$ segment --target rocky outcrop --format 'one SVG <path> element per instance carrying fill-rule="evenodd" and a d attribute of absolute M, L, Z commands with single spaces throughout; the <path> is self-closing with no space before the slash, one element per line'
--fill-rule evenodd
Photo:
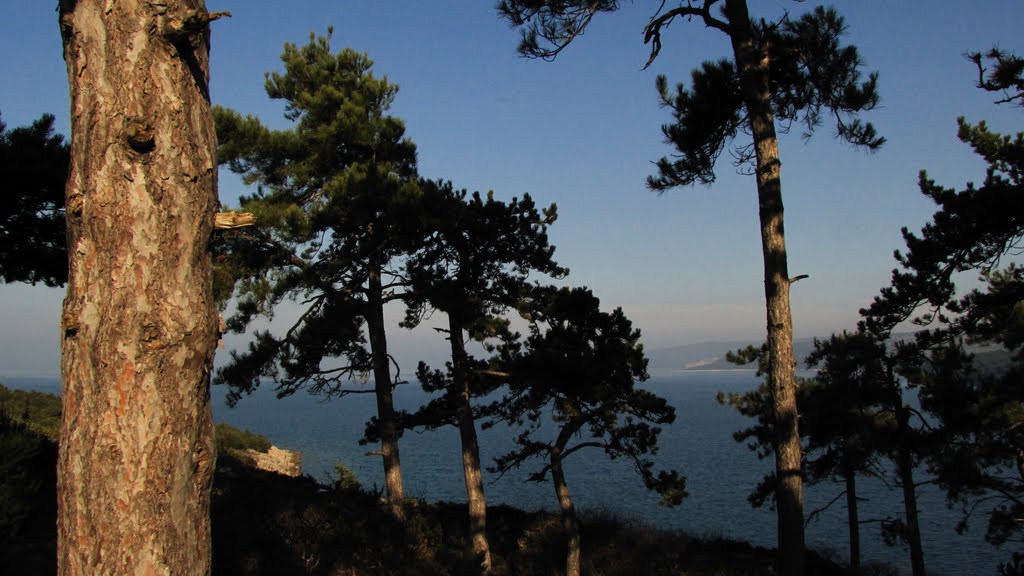
<path fill-rule="evenodd" d="M 301 463 L 301 452 L 286 450 L 271 446 L 271 448 L 265 453 L 250 449 L 244 451 L 244 453 L 251 461 L 256 468 L 263 470 L 280 474 L 291 477 L 296 477 L 302 474 Z"/>

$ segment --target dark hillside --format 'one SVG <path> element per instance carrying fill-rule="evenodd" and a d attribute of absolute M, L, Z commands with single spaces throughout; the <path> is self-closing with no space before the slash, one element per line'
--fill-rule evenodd
<path fill-rule="evenodd" d="M 375 574 L 421 575 L 477 573 L 463 556 L 468 534 L 465 504 L 409 501 L 407 523 L 395 523 L 380 496 L 349 480 L 325 486 L 308 477 L 289 477 L 252 468 L 228 450 L 219 456 L 213 491 L 213 573 L 219 575 L 352 575 Z M 55 405 L 59 422 L 59 399 L 51 395 L 0 389 L 4 404 L 0 412 L 0 561 L 4 574 L 56 574 L 55 444 L 41 431 L 48 428 L 34 418 L 53 423 Z M 703 540 L 599 514 L 582 517 L 583 574 L 624 575 L 765 575 L 773 573 L 774 551 L 739 542 L 716 539 Z M 527 512 L 506 506 L 491 506 L 487 512 L 495 575 L 559 574 L 564 567 L 565 543 L 558 515 L 545 512 Z M 840 567 L 812 553 L 808 555 L 809 574 L 845 574 Z M 237 430 L 222 437 L 259 444 L 267 440 Z"/>

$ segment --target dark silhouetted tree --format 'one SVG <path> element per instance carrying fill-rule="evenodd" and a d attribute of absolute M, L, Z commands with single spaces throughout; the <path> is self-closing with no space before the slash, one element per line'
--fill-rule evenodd
<path fill-rule="evenodd" d="M 870 307 L 861 311 L 863 316 L 862 329 L 886 335 L 904 321 L 913 319 L 916 324 L 926 326 L 934 322 L 947 323 L 951 317 L 943 312 L 958 313 L 955 274 L 973 270 L 987 273 L 997 269 L 1005 256 L 1016 253 L 1024 236 L 1024 207 L 1019 200 L 1024 190 L 1024 132 L 1011 136 L 991 132 L 984 121 L 973 125 L 963 117 L 957 119 L 959 138 L 987 163 L 986 175 L 980 187 L 969 181 L 961 191 L 940 186 L 921 171 L 919 181 L 920 192 L 936 203 L 937 209 L 931 221 L 918 234 L 902 229 L 906 250 L 894 253 L 899 267 L 893 270 L 890 285 L 883 288 Z M 974 53 L 967 55 L 979 68 L 979 88 L 1005 94 L 999 102 L 1020 102 L 1024 94 L 1024 59 L 994 48 L 985 55 Z M 984 67 L 985 61 L 993 63 L 991 70 Z"/>
<path fill-rule="evenodd" d="M 5 282 L 42 282 L 48 286 L 60 286 L 66 282 L 68 269 L 65 220 L 63 207 L 70 157 L 70 148 L 61 135 L 54 133 L 54 116 L 47 114 L 42 116 L 30 126 L 8 130 L 0 118 L 0 173 L 4 174 L 3 197 L 0 203 L 0 277 Z"/>
<path fill-rule="evenodd" d="M 660 425 L 673 423 L 676 411 L 663 399 L 636 385 L 649 377 L 639 333 L 619 308 L 609 313 L 600 311 L 600 301 L 586 288 L 540 288 L 531 295 L 529 335 L 522 347 L 518 341 L 504 345 L 502 366 L 508 371 L 508 392 L 494 404 L 493 416 L 522 430 L 515 438 L 516 449 L 497 458 L 493 470 L 503 474 L 536 458 L 544 462 L 529 478 L 536 482 L 552 478 L 568 542 L 565 574 L 579 576 L 581 555 L 579 525 L 563 467 L 564 460 L 584 448 L 602 449 L 610 458 L 625 458 L 632 461 L 645 486 L 662 494 L 664 504 L 676 505 L 686 496 L 684 479 L 676 471 L 655 473 L 649 456 L 656 454 Z"/>
<path fill-rule="evenodd" d="M 919 334 L 919 341 L 943 342 L 962 337 L 976 344 L 1002 347 L 1012 354 L 1009 365 L 983 370 L 974 366 L 972 360 L 947 344 L 942 353 L 931 353 L 929 366 L 920 372 L 921 402 L 940 430 L 944 440 L 928 456 L 929 468 L 951 501 L 962 506 L 963 516 L 957 530 L 965 530 L 979 508 L 987 514 L 986 539 L 996 546 L 1019 541 L 1024 523 L 1024 395 L 1020 385 L 1024 367 L 1024 270 L 1011 264 L 1007 269 L 985 273 L 985 288 L 973 290 L 958 301 L 953 308 L 961 313 L 950 325 Z"/>
<path fill-rule="evenodd" d="M 1019 389 L 1021 273 L 1018 268 L 1001 269 L 1002 260 L 1019 253 L 1024 231 L 1024 134 L 1009 136 L 991 132 L 983 121 L 973 125 L 960 117 L 958 136 L 989 165 L 981 185 L 969 183 L 961 190 L 941 187 L 921 172 L 919 189 L 938 206 L 932 220 L 917 234 L 904 229 L 905 251 L 895 253 L 898 264 L 890 283 L 863 312 L 862 329 L 884 337 L 907 319 L 928 329 L 917 332 L 910 350 L 915 358 L 903 372 L 920 388 L 921 404 L 930 414 L 942 440 L 929 455 L 929 468 L 952 501 L 964 505 L 964 528 L 974 509 L 983 503 L 996 503 L 989 520 L 988 538 L 998 545 L 1018 532 L 1024 508 L 1018 502 L 1024 488 L 1024 439 L 1019 435 L 1021 398 Z M 985 55 L 977 53 L 968 56 L 978 67 L 980 88 L 1002 94 L 1001 103 L 1019 103 L 1022 91 L 1020 58 L 994 49 Z M 985 373 L 972 367 L 972 359 L 960 349 L 963 342 L 998 345 L 1014 354 L 1013 363 L 1002 373 Z M 962 296 L 957 293 L 958 272 L 979 272 L 987 285 Z"/>
<path fill-rule="evenodd" d="M 425 225 L 428 235 L 422 248 L 407 259 L 404 273 L 410 284 L 409 305 L 405 326 L 417 326 L 430 311 L 441 311 L 447 316 L 448 326 L 438 331 L 446 333 L 450 343 L 451 359 L 445 371 L 433 371 L 421 362 L 418 375 L 426 391 L 442 393 L 416 413 L 405 417 L 407 427 L 453 425 L 459 429 L 469 512 L 472 552 L 487 572 L 490 568 L 490 555 L 486 532 L 486 508 L 475 420 L 480 414 L 471 403 L 473 398 L 494 390 L 501 382 L 485 370 L 486 363 L 473 358 L 467 350 L 467 338 L 482 341 L 504 334 L 508 325 L 501 315 L 521 304 L 526 281 L 532 274 L 563 275 L 567 272 L 553 261 L 554 247 L 548 243 L 547 227 L 557 219 L 555 205 L 538 210 L 529 194 L 505 202 L 495 199 L 490 192 L 485 198 L 477 192 L 456 191 L 450 182 L 422 182 Z"/>
<path fill-rule="evenodd" d="M 399 87 L 373 74 L 371 59 L 348 48 L 333 54 L 327 37 L 314 37 L 302 48 L 287 43 L 281 58 L 286 70 L 267 75 L 266 90 L 269 97 L 285 101 L 285 117 L 295 123 L 294 129 L 268 130 L 257 119 L 219 108 L 214 110 L 220 142 L 219 159 L 250 184 L 259 184 L 256 194 L 241 201 L 245 210 L 256 214 L 258 225 L 225 235 L 221 262 L 227 286 L 237 279 L 237 309 L 227 326 L 240 333 L 259 315 L 270 316 L 285 299 L 301 302 L 302 313 L 281 335 L 262 330 L 244 354 L 233 353 L 231 363 L 217 371 L 217 382 L 232 386 L 231 401 L 259 386 L 261 377 L 275 380 L 280 397 L 306 387 L 311 393 L 333 396 L 349 393 L 351 380 L 372 372 L 377 403 L 377 419 L 388 500 L 394 515 L 402 517 L 403 487 L 392 396 L 395 384 L 386 339 L 384 304 L 402 298 L 404 281 L 393 265 L 415 234 L 416 220 L 409 229 L 402 222 L 418 198 L 415 145 L 405 136 L 403 121 L 387 114 Z"/>
<path fill-rule="evenodd" d="M 818 8 L 794 20 L 787 17 L 776 23 L 752 20 L 745 0 L 687 0 L 670 7 L 662 3 L 644 30 L 644 41 L 652 46 L 648 66 L 662 50 L 662 32 L 677 19 L 695 19 L 728 35 L 733 51 L 728 59 L 707 63 L 693 72 L 693 86 L 688 90 L 680 84 L 672 93 L 664 76 L 656 80 L 662 103 L 673 112 L 673 123 L 662 127 L 666 140 L 678 153 L 657 162 L 658 176 L 648 177 L 648 186 L 655 191 L 714 181 L 714 166 L 724 147 L 742 131 L 752 137 L 735 149 L 742 164 L 752 163 L 757 185 L 764 268 L 768 345 L 771 360 L 768 369 L 775 415 L 779 554 L 780 574 L 796 576 L 803 574 L 803 499 L 800 470 L 801 452 L 793 365 L 790 287 L 785 241 L 780 161 L 775 122 L 804 124 L 807 136 L 831 114 L 839 139 L 875 150 L 884 143 L 872 126 L 855 119 L 856 113 L 874 108 L 878 102 L 875 74 L 862 82 L 857 48 L 840 44 L 846 23 L 831 9 Z M 522 32 L 519 51 L 526 56 L 552 59 L 583 32 L 597 13 L 618 10 L 618 0 L 503 0 L 498 3 L 499 13 Z M 722 6 L 721 16 L 712 13 L 717 4 Z"/>
<path fill-rule="evenodd" d="M 807 367 L 818 368 L 813 378 L 806 381 L 801 396 L 801 430 L 807 439 L 805 473 L 809 482 L 840 481 L 845 488 L 839 496 L 846 496 L 850 567 L 856 574 L 860 569 L 860 519 L 857 488 L 858 476 L 880 476 L 884 473 L 878 462 L 893 439 L 887 434 L 883 434 L 888 420 L 882 407 L 888 398 L 886 388 L 880 385 L 886 382 L 887 373 L 883 364 L 884 348 L 880 348 L 875 340 L 863 333 L 843 333 L 824 340 L 815 340 L 814 349 L 806 360 Z"/>
<path fill-rule="evenodd" d="M 856 479 L 858 475 L 882 475 L 887 470 L 877 463 L 882 457 L 895 465 L 895 483 L 901 487 L 904 506 L 904 520 L 882 520 L 886 542 L 906 541 L 910 547 L 915 576 L 923 573 L 923 554 L 918 519 L 916 470 L 935 441 L 919 413 L 906 403 L 913 383 L 900 376 L 899 370 L 913 372 L 926 359 L 916 354 L 916 347 L 906 343 L 897 344 L 898 354 L 870 334 L 858 332 L 834 335 L 827 340 L 816 341 L 814 350 L 807 358 L 807 366 L 820 367 L 814 378 L 798 378 L 798 399 L 802 406 L 800 431 L 805 444 L 803 474 L 808 483 L 838 480 L 844 484 L 844 491 L 825 507 L 846 495 L 851 566 L 859 566 L 860 520 L 857 504 Z M 737 442 L 744 442 L 763 459 L 772 456 L 775 421 L 772 417 L 771 388 L 764 383 L 755 390 L 741 394 L 719 395 L 719 401 L 734 407 L 743 415 L 756 419 L 756 424 L 733 434 Z M 767 348 L 745 348 L 728 355 L 730 361 L 741 365 L 757 362 L 758 375 L 763 375 L 767 364 Z M 774 497 L 775 474 L 768 474 L 749 496 L 750 503 L 759 508 Z M 824 510 L 820 509 L 809 513 L 808 521 Z"/>
<path fill-rule="evenodd" d="M 1024 106 L 1024 58 L 997 48 L 992 48 L 987 53 L 975 52 L 966 55 L 977 66 L 979 75 L 977 85 L 981 89 L 992 92 L 1000 92 L 1004 96 L 995 103 L 1012 103 L 1018 106 Z M 985 67 L 986 61 L 991 67 Z"/>

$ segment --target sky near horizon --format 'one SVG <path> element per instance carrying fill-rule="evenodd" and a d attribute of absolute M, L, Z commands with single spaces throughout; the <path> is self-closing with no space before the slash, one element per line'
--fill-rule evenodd
<path fill-rule="evenodd" d="M 496 16 L 492 0 L 297 1 L 292 2 L 208 0 L 207 9 L 234 14 L 212 24 L 211 98 L 214 102 L 257 117 L 273 128 L 287 128 L 282 105 L 265 97 L 263 73 L 282 70 L 279 58 L 284 42 L 302 44 L 333 26 L 332 48 L 365 51 L 375 62 L 374 71 L 402 87 L 390 112 L 406 121 L 407 133 L 418 146 L 420 175 L 508 198 L 529 192 L 539 204 L 557 203 L 560 217 L 550 230 L 559 263 L 570 268 L 569 284 L 590 286 L 606 308 L 621 307 L 642 331 L 646 347 L 655 349 L 703 341 L 764 339 L 765 314 L 755 185 L 751 177 L 737 174 L 726 154 L 720 160 L 714 185 L 671 190 L 660 196 L 644 189 L 653 161 L 672 152 L 662 141 L 660 126 L 671 119 L 659 106 L 654 85 L 658 73 L 686 83 L 695 65 L 730 56 L 727 37 L 696 22 L 677 21 L 663 35 L 663 52 L 649 69 L 641 30 L 660 2 L 625 2 L 618 13 L 596 15 L 589 29 L 553 62 L 523 59 L 515 51 L 519 34 Z M 991 103 L 996 97 L 974 87 L 978 72 L 962 54 L 995 46 L 1024 54 L 1024 4 L 1019 0 L 900 2 L 864 0 L 835 4 L 849 26 L 847 41 L 859 47 L 866 71 L 880 72 L 881 108 L 864 114 L 889 141 L 873 155 L 835 141 L 827 122 L 807 141 L 798 125 L 780 140 L 790 274 L 810 276 L 792 286 L 795 336 L 824 335 L 856 326 L 857 313 L 889 280 L 894 250 L 902 248 L 901 226 L 918 231 L 935 209 L 916 187 L 920 169 L 948 188 L 984 178 L 984 166 L 955 135 L 958 115 L 1006 133 L 1020 132 L 1024 111 Z M 44 113 L 54 113 L 58 132 L 69 134 L 68 88 L 54 3 L 0 1 L 0 114 L 9 128 L 26 125 Z M 0 377 L 55 376 L 59 371 L 58 320 L 63 289 L 0 284 Z M 418 356 L 434 357 L 445 345 L 431 329 L 405 334 L 396 327 L 388 337 L 403 365 L 414 366 Z M 822 2 L 750 1 L 752 15 L 774 20 L 786 10 L 798 15 Z M 219 198 L 232 206 L 245 188 L 223 170 Z M 239 338 L 228 338 L 227 348 L 239 345 Z"/>

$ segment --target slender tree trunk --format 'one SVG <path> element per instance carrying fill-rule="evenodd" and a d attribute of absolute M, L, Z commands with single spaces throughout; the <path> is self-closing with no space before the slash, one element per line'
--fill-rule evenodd
<path fill-rule="evenodd" d="M 770 98 L 769 71 L 769 57 L 767 47 L 758 46 L 755 41 L 745 0 L 725 0 L 735 61 L 739 72 L 756 155 L 756 175 L 764 268 L 764 282 L 767 318 L 767 341 L 769 349 L 769 383 L 772 393 L 775 427 L 775 447 L 777 483 L 776 496 L 778 524 L 779 573 L 785 576 L 799 576 L 803 575 L 804 525 L 801 465 L 802 455 L 798 425 L 792 342 L 792 322 L 789 297 L 789 280 L 784 228 L 784 210 L 781 187 L 781 166 Z"/>
<path fill-rule="evenodd" d="M 404 519 L 404 492 L 400 461 L 397 430 L 393 400 L 393 386 L 390 369 L 390 359 L 387 348 L 383 306 L 383 294 L 380 267 L 379 263 L 374 263 L 374 268 L 369 275 L 368 288 L 368 310 L 366 316 L 368 336 L 372 355 L 381 449 L 389 507 L 393 515 L 399 519 Z"/>
<path fill-rule="evenodd" d="M 561 455 L 565 445 L 557 445 L 550 452 L 550 460 L 553 483 L 561 511 L 563 529 L 567 539 L 566 576 L 581 576 L 581 540 L 578 519 L 565 478 Z"/>
<path fill-rule="evenodd" d="M 63 410 L 58 461 L 58 572 L 62 575 L 206 575 L 211 569 L 209 500 L 215 453 L 208 381 L 217 337 L 208 245 L 216 209 L 216 139 L 208 98 L 209 17 L 201 0 L 161 4 L 135 1 L 62 0 L 58 6 L 71 94 L 72 160 L 66 193 L 70 266 L 62 319 Z"/>
<path fill-rule="evenodd" d="M 897 451 L 897 467 L 903 494 L 906 522 L 906 536 L 910 550 L 912 576 L 925 576 L 926 572 L 920 531 L 918 509 L 916 497 L 916 486 L 914 482 L 914 463 L 912 454 L 906 440 L 909 432 L 909 414 L 900 397 L 895 405 L 897 425 L 901 439 Z"/>
<path fill-rule="evenodd" d="M 856 486 L 856 473 L 852 471 L 848 471 L 844 474 L 846 487 L 846 495 L 848 514 L 849 547 L 850 565 L 851 571 L 855 574 L 859 574 L 860 568 L 860 546 L 859 519 Z"/>
<path fill-rule="evenodd" d="M 489 572 L 491 567 L 490 551 L 486 533 L 486 501 L 483 486 L 478 442 L 472 410 L 469 382 L 466 366 L 466 353 L 462 337 L 462 324 L 457 315 L 449 313 L 449 336 L 451 347 L 457 419 L 460 435 L 465 484 L 466 488 L 472 551 L 475 558 L 479 560 L 484 572 Z"/>

